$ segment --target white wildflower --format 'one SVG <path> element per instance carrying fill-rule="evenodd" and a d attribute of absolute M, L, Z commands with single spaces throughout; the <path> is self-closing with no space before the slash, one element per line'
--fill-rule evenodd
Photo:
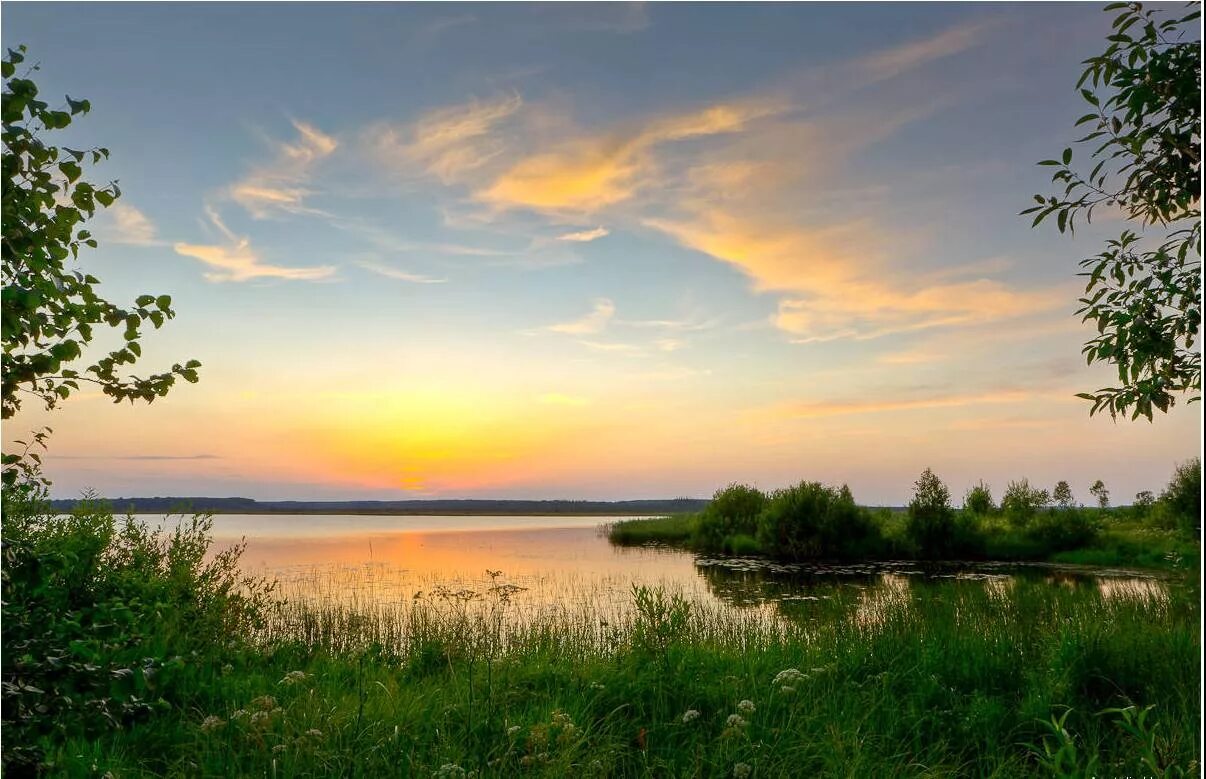
<path fill-rule="evenodd" d="M 735 729 L 744 727 L 748 724 L 747 720 L 738 714 L 730 714 L 726 721 L 726 727 Z"/>
<path fill-rule="evenodd" d="M 738 703 L 737 708 L 738 712 L 746 716 L 752 715 L 756 709 L 755 705 L 752 701 L 748 700 L 743 700 Z"/>
<path fill-rule="evenodd" d="M 281 685 L 292 685 L 305 680 L 309 676 L 303 671 L 298 670 L 289 672 L 277 683 Z"/>
<path fill-rule="evenodd" d="M 221 728 L 226 722 L 220 717 L 211 715 L 206 717 L 200 725 L 200 729 L 204 732 L 209 732 Z"/>
<path fill-rule="evenodd" d="M 306 731 L 305 735 L 315 738 L 322 738 L 323 734 L 321 730 L 313 728 Z"/>
<path fill-rule="evenodd" d="M 510 737 L 512 737 L 521 731 L 522 727 L 518 725 L 514 725 L 507 728 L 506 734 Z"/>
<path fill-rule="evenodd" d="M 734 779 L 747 779 L 752 773 L 752 768 L 749 764 L 743 763 L 736 763 L 733 768 L 733 775 Z"/>
<path fill-rule="evenodd" d="M 682 716 L 682 723 L 687 724 L 692 722 L 700 717 L 700 713 L 698 710 L 688 709 Z"/>
<path fill-rule="evenodd" d="M 284 744 L 278 744 L 273 747 L 272 750 L 273 753 L 280 753 L 284 752 L 288 747 Z"/>
<path fill-rule="evenodd" d="M 432 776 L 441 779 L 466 779 L 467 775 L 467 771 L 456 764 L 450 763 L 442 765 Z"/>
<path fill-rule="evenodd" d="M 796 668 L 788 668 L 778 673 L 774 678 L 773 685 L 777 687 L 785 685 L 796 685 L 805 679 L 805 675 Z"/>

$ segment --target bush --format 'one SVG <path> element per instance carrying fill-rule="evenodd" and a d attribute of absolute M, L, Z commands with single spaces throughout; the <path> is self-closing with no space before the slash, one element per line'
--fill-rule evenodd
<path fill-rule="evenodd" d="M 769 554 L 785 559 L 848 558 L 866 555 L 878 545 L 878 529 L 868 513 L 856 505 L 848 487 L 834 488 L 815 482 L 802 482 L 795 486 L 777 491 L 773 494 L 758 521 L 758 541 Z"/>
<path fill-rule="evenodd" d="M 1044 555 L 1081 548 L 1090 545 L 1097 537 L 1098 527 L 1092 512 L 1074 508 L 1058 510 L 1049 510 L 1038 515 L 1027 528 L 1026 535 L 1040 545 Z"/>
<path fill-rule="evenodd" d="M 965 494 L 963 507 L 965 511 L 969 511 L 977 515 L 984 516 L 995 510 L 995 504 L 989 487 L 981 480 Z"/>
<path fill-rule="evenodd" d="M 4 769 L 18 775 L 38 768 L 44 759 L 39 745 L 69 736 L 89 736 L 119 728 L 172 705 L 174 672 L 186 663 L 208 662 L 256 626 L 267 604 L 268 586 L 238 574 L 239 546 L 209 556 L 211 520 L 197 516 L 171 532 L 154 531 L 130 518 L 119 525 L 107 507 L 86 499 L 70 517 L 55 516 L 46 503 L 43 487 L 26 483 L 5 490 L 3 498 L 3 653 L 0 665 L 3 681 Z"/>
<path fill-rule="evenodd" d="M 717 491 L 708 506 L 701 512 L 695 531 L 695 543 L 704 549 L 725 551 L 728 540 L 737 535 L 753 536 L 757 532 L 759 516 L 767 503 L 766 497 L 759 489 L 746 485 L 732 484 Z"/>
<path fill-rule="evenodd" d="M 1199 458 L 1194 458 L 1177 466 L 1171 479 L 1159 499 L 1160 504 L 1177 528 L 1189 535 L 1199 535 L 1201 528 L 1201 500 L 1202 478 L 1201 462 Z"/>
<path fill-rule="evenodd" d="M 1041 509 L 1050 503 L 1050 497 L 1046 490 L 1030 486 L 1028 479 L 1024 478 L 1019 481 L 1009 483 L 1002 499 L 1001 508 L 1007 519 L 1014 527 L 1026 528 Z"/>

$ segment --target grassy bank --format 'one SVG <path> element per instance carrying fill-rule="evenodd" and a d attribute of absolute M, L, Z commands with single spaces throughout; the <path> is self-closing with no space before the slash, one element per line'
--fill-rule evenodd
<path fill-rule="evenodd" d="M 1131 595 L 1026 583 L 951 582 L 912 590 L 907 580 L 887 578 L 879 589 L 850 589 L 823 600 L 794 602 L 776 612 L 716 609 L 659 591 L 634 590 L 635 608 L 619 619 L 587 611 L 523 613 L 503 585 L 482 593 L 444 592 L 403 607 L 273 604 L 225 558 L 209 559 L 204 521 L 168 537 L 116 522 L 98 507 L 69 520 L 16 514 L 6 505 L 4 716 L 6 773 L 16 776 L 41 770 L 63 776 L 590 776 L 896 776 L 1171 775 L 1192 770 L 1199 751 L 1198 592 L 1192 578 L 1176 579 L 1165 592 Z M 469 598 L 486 598 L 490 608 L 467 608 Z"/>

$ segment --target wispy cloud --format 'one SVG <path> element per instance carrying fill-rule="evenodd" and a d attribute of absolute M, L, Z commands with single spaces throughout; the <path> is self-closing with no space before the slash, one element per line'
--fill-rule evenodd
<path fill-rule="evenodd" d="M 990 392 L 962 394 L 945 394 L 919 398 L 821 401 L 783 404 L 769 410 L 770 416 L 798 419 L 887 412 L 909 410 L 1023 402 L 1033 398 L 1035 394 L 1024 390 L 1003 390 Z"/>
<path fill-rule="evenodd" d="M 590 242 L 609 235 L 611 231 L 601 226 L 594 229 L 572 232 L 558 236 L 556 240 L 574 242 Z"/>
<path fill-rule="evenodd" d="M 230 187 L 230 196 L 256 218 L 267 218 L 281 213 L 296 214 L 324 214 L 321 210 L 306 206 L 305 199 L 314 192 L 307 185 L 316 164 L 333 153 L 338 146 L 337 140 L 306 123 L 294 120 L 293 125 L 298 137 L 292 142 L 273 142 L 276 154 L 273 161 L 252 171 L 249 175 Z"/>
<path fill-rule="evenodd" d="M 119 202 L 115 204 L 105 212 L 111 219 L 109 228 L 105 232 L 104 239 L 119 244 L 143 246 L 163 245 L 162 241 L 157 238 L 155 226 L 145 214 L 136 208 Z"/>
<path fill-rule="evenodd" d="M 173 245 L 178 254 L 196 259 L 212 269 L 203 274 L 205 279 L 212 282 L 241 282 L 261 278 L 273 278 L 315 281 L 331 277 L 337 270 L 332 266 L 296 267 L 281 266 L 262 262 L 258 254 L 252 249 L 248 238 L 237 236 L 229 229 L 214 210 L 207 208 L 210 221 L 227 240 L 225 245 L 205 245 L 180 242 Z"/>
<path fill-rule="evenodd" d="M 889 79 L 933 61 L 954 55 L 971 48 L 980 42 L 990 25 L 983 21 L 955 26 L 926 37 L 880 51 L 855 62 L 851 68 L 862 77 L 874 82 Z"/>
<path fill-rule="evenodd" d="M 409 272 L 370 261 L 358 261 L 357 265 L 376 274 L 393 279 L 414 283 L 425 284 L 437 284 L 446 282 L 447 278 L 437 278 Z"/>
<path fill-rule="evenodd" d="M 630 199 L 657 169 L 652 150 L 659 145 L 693 138 L 741 132 L 750 122 L 785 110 L 787 106 L 757 98 L 751 101 L 713 105 L 703 109 L 655 118 L 631 131 L 569 139 L 553 150 L 533 153 L 514 164 L 474 195 L 477 199 L 499 209 L 521 208 L 552 214 L 588 214 Z"/>
<path fill-rule="evenodd" d="M 466 103 L 433 110 L 425 114 L 417 121 L 408 126 L 380 125 L 369 130 L 369 141 L 376 154 L 387 163 L 407 170 L 416 169 L 435 176 L 445 183 L 459 182 L 466 175 L 480 168 L 503 151 L 505 145 L 494 135 L 498 127 L 522 107 L 523 101 L 519 93 L 509 93 L 484 101 L 475 99 Z"/>
<path fill-rule="evenodd" d="M 600 298 L 595 301 L 593 309 L 590 313 L 578 319 L 548 326 L 545 329 L 551 332 L 575 335 L 593 334 L 598 333 L 605 329 L 615 313 L 615 305 L 610 299 Z"/>

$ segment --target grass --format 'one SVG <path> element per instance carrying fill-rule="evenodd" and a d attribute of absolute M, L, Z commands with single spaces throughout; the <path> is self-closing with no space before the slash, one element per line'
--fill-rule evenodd
<path fill-rule="evenodd" d="M 504 599 L 492 610 L 465 610 L 455 596 L 418 604 L 399 625 L 397 610 L 302 606 L 281 608 L 257 643 L 233 649 L 225 664 L 184 665 L 173 683 L 185 693 L 170 710 L 146 723 L 97 738 L 66 740 L 52 752 L 61 775 L 298 776 L 567 776 L 733 776 L 749 765 L 753 776 L 1031 776 L 1040 771 L 1050 730 L 1042 724 L 1072 708 L 1062 727 L 1074 736 L 1081 756 L 1121 775 L 1140 773 L 1145 749 L 1153 749 L 1161 770 L 1190 769 L 1199 752 L 1198 597 L 1193 583 L 1175 583 L 1166 599 L 1112 598 L 1092 589 L 1070 590 L 1020 582 L 1008 590 L 963 581 L 912 590 L 901 586 L 793 606 L 793 620 L 768 620 L 707 610 L 666 593 L 644 591 L 640 606 L 621 624 L 602 626 L 588 614 L 530 620 L 518 632 L 499 629 L 514 615 Z M 1128 736 L 1105 709 L 1153 705 L 1154 741 Z"/>
<path fill-rule="evenodd" d="M 676 514 L 667 516 L 644 519 L 621 520 L 611 524 L 608 530 L 608 538 L 619 545 L 647 545 L 651 544 L 682 545 L 689 541 L 694 533 L 698 522 L 696 514 Z"/>
<path fill-rule="evenodd" d="M 341 594 L 280 601 L 237 570 L 237 552 L 207 555 L 209 524 L 196 519 L 167 534 L 116 522 L 102 506 L 90 505 L 65 521 L 40 506 L 36 493 L 5 493 L 3 681 L 5 774 L 66 776 L 463 777 L 1035 776 L 1195 775 L 1200 752 L 1199 589 L 1186 574 L 1136 588 L 1113 583 L 1068 587 L 1017 577 L 920 583 L 894 573 L 818 592 L 817 599 L 754 599 L 745 609 L 689 599 L 673 590 L 636 588 L 622 608 L 586 593 L 554 603 L 524 599 L 497 574 L 476 589 L 433 586 L 401 603 Z M 687 523 L 681 516 L 662 523 L 664 536 Z M 353 595 L 371 590 L 373 581 L 350 582 Z"/>

